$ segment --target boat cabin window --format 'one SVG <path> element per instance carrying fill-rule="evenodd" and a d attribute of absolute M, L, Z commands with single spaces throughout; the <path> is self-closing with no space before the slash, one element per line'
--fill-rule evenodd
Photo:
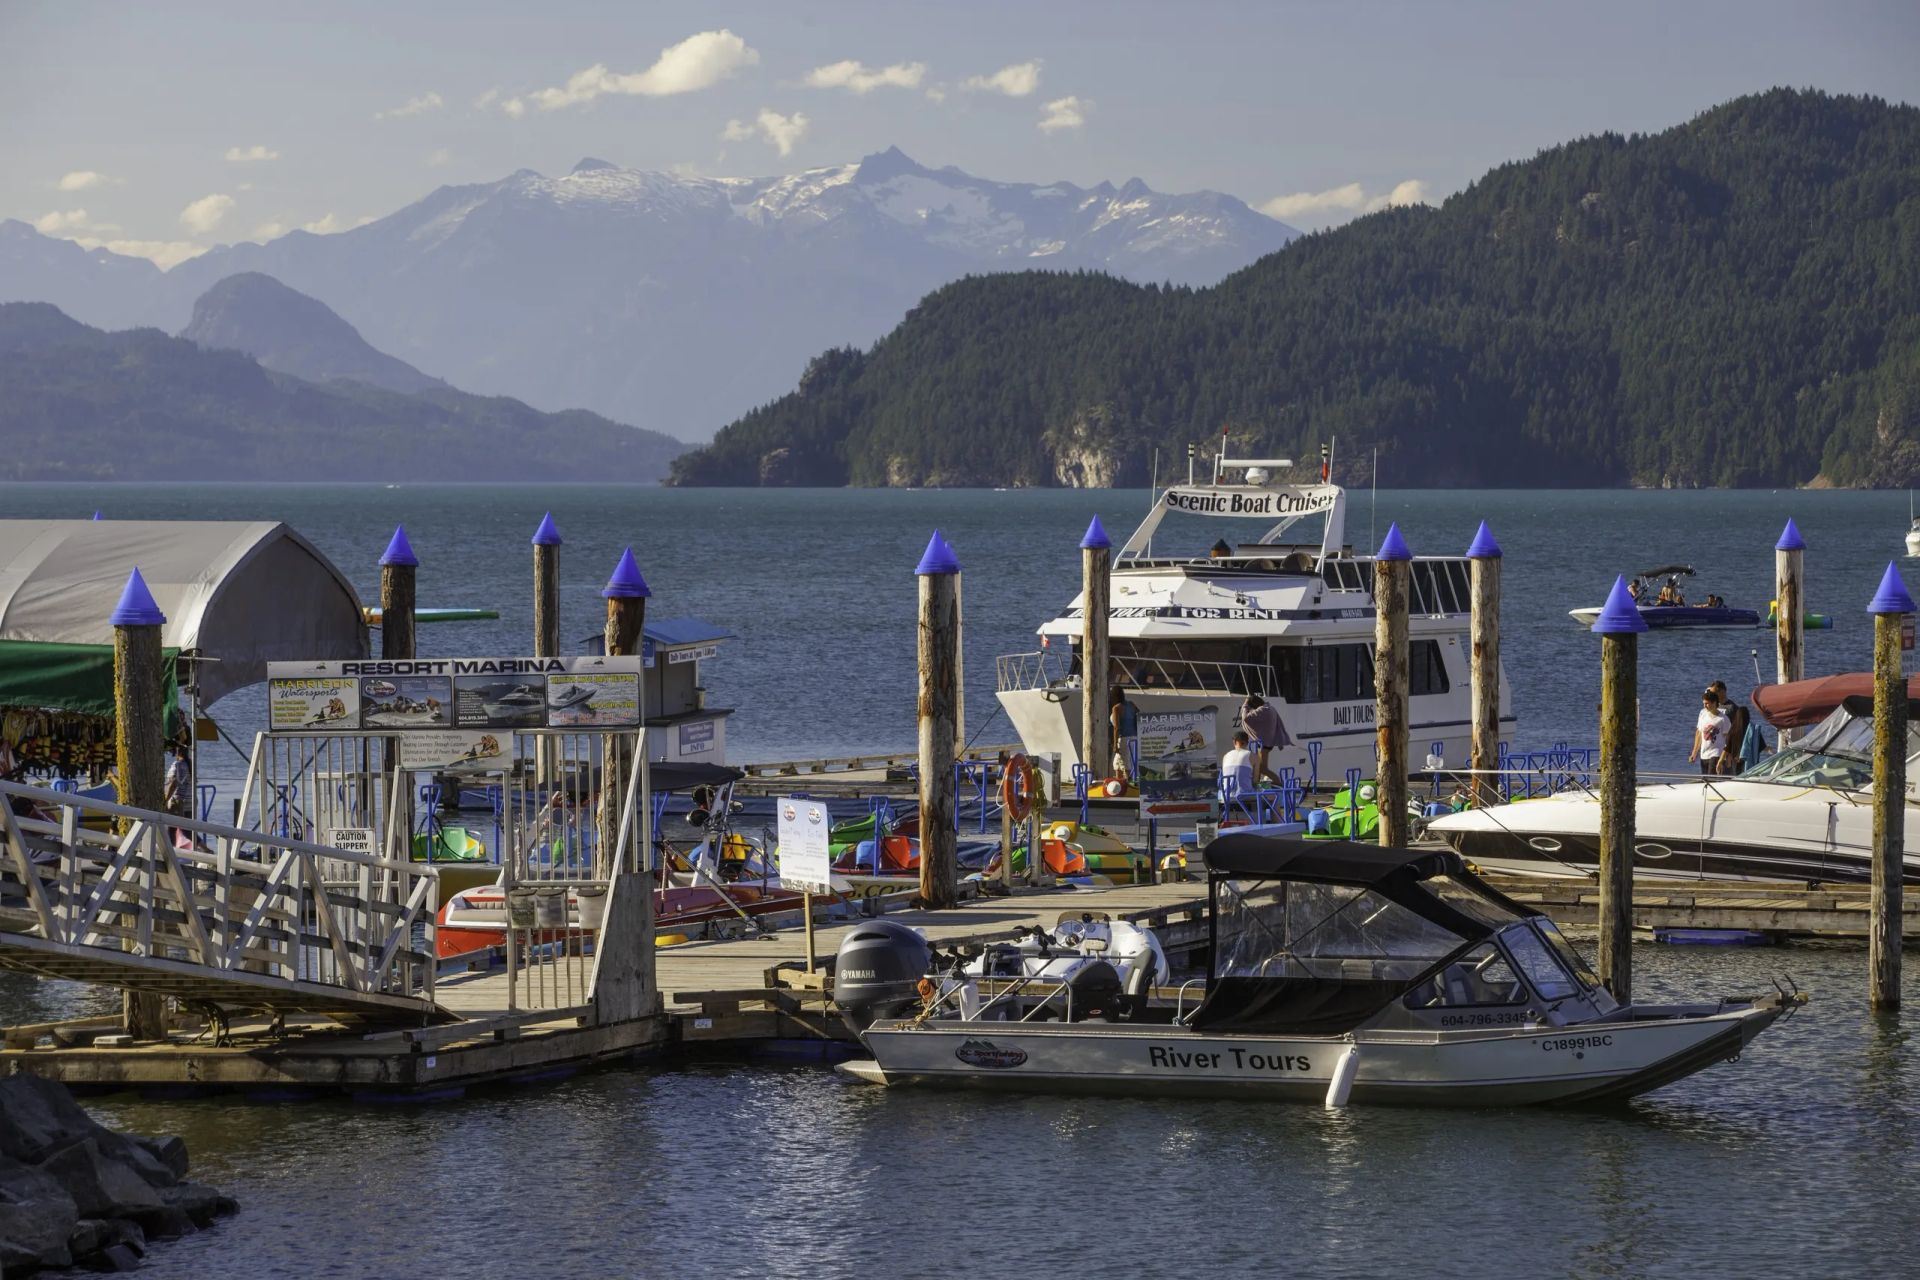
<path fill-rule="evenodd" d="M 1372 699 L 1375 695 L 1373 647 L 1369 644 L 1277 645 L 1272 650 L 1273 687 L 1291 705 Z M 1451 686 L 1440 641 L 1416 640 L 1409 642 L 1409 692 L 1413 697 L 1447 693 Z"/>
<path fill-rule="evenodd" d="M 1489 940 L 1481 944 L 1408 993 L 1404 1000 L 1407 1008 L 1419 1009 L 1515 1005 L 1527 1000 L 1526 988 L 1499 949 Z"/>
<path fill-rule="evenodd" d="M 1543 916 L 1535 918 L 1532 922 L 1534 928 L 1545 938 L 1564 967 L 1569 971 L 1583 984 L 1590 989 L 1599 988 L 1603 985 L 1601 980 L 1551 920 Z"/>
<path fill-rule="evenodd" d="M 1411 568 L 1409 610 L 1415 617 L 1470 612 L 1470 580 L 1468 562 L 1463 559 L 1420 559 L 1414 561 Z M 1351 559 L 1339 558 L 1326 561 L 1322 571 L 1323 580 L 1333 589 L 1372 592 L 1374 566 L 1371 558 Z"/>
<path fill-rule="evenodd" d="M 1581 985 L 1556 957 L 1554 950 L 1531 926 L 1522 924 L 1505 930 L 1500 936 L 1515 963 L 1541 998 L 1551 1001 L 1569 998 L 1580 993 Z"/>

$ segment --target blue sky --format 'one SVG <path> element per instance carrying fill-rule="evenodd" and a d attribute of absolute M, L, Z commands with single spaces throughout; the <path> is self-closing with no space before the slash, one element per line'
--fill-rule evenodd
<path fill-rule="evenodd" d="M 301 226 L 333 231 L 394 210 L 443 184 L 491 181 L 521 167 L 557 174 L 588 154 L 632 167 L 757 176 L 846 161 L 896 144 L 922 162 L 1006 180 L 1095 182 L 1139 177 L 1158 190 L 1225 190 L 1304 228 L 1328 225 L 1392 199 L 1439 201 L 1494 165 L 1587 132 L 1661 130 L 1725 99 L 1782 83 L 1920 102 L 1920 5 L 1911 0 L 1837 0 L 1827 3 L 1164 3 L 506 4 L 148 5 L 0 0 L 0 217 L 19 217 L 55 234 L 173 261 L 202 248 Z"/>

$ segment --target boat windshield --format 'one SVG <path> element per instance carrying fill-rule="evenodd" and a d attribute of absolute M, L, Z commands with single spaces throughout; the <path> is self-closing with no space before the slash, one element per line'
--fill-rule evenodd
<path fill-rule="evenodd" d="M 1862 715 L 1844 705 L 1835 709 L 1800 742 L 1787 748 L 1743 774 L 1744 778 L 1801 786 L 1818 786 L 1854 790 L 1866 789 L 1871 785 L 1874 724 L 1871 715 Z M 1911 760 L 1920 750 L 1920 725 L 1908 724 L 1906 755 Z"/>

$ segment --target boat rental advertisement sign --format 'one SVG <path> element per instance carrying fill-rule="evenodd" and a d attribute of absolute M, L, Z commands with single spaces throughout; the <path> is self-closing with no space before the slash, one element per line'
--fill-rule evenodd
<path fill-rule="evenodd" d="M 1211 799 L 1217 790 L 1220 766 L 1216 743 L 1218 708 L 1210 705 L 1199 709 L 1159 713 L 1141 713 L 1138 717 L 1138 785 L 1143 798 L 1172 799 Z"/>
<path fill-rule="evenodd" d="M 356 733 L 371 730 L 482 730 L 635 728 L 641 722 L 640 657 L 581 656 L 548 658 L 432 658 L 268 663 L 269 729 L 278 733 Z"/>

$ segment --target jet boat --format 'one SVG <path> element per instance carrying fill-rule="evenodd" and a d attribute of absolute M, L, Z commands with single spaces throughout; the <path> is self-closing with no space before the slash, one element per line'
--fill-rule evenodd
<path fill-rule="evenodd" d="M 881 1084 L 1154 1096 L 1249 1097 L 1352 1103 L 1513 1105 L 1583 1103 L 1632 1097 L 1735 1057 L 1755 1036 L 1805 999 L 1797 992 L 1672 1004 L 1620 1004 L 1548 918 L 1486 886 L 1455 853 L 1233 833 L 1205 848 L 1214 939 L 1207 979 L 1169 991 L 1124 978 L 1103 959 L 1056 983 L 1025 977 L 997 984 L 967 972 L 934 968 L 930 951 L 911 931 L 849 931 L 838 958 L 834 999 L 873 1057 L 840 1068 L 852 1078 Z"/>
<path fill-rule="evenodd" d="M 1761 624 L 1760 614 L 1755 610 L 1731 607 L 1717 602 L 1719 597 L 1710 597 L 1710 603 L 1693 604 L 1641 601 L 1636 605 L 1649 629 L 1753 628 Z M 1696 569 L 1685 565 L 1666 565 L 1642 571 L 1634 576 L 1637 581 L 1645 583 L 1650 592 L 1661 579 L 1678 594 L 1679 578 L 1695 575 Z M 1603 611 L 1600 606 L 1570 609 L 1568 614 L 1584 626 L 1591 626 Z"/>

